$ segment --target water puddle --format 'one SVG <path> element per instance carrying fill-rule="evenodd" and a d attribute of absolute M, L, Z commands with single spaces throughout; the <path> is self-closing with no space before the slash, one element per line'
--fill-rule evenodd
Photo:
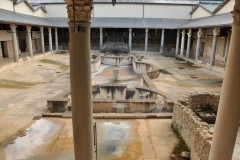
<path fill-rule="evenodd" d="M 50 143 L 53 141 L 53 137 L 55 133 L 59 130 L 61 126 L 51 121 L 45 119 L 41 119 L 37 121 L 30 127 L 31 128 L 26 129 L 26 134 L 22 135 L 22 137 L 18 137 L 18 138 L 14 140 L 13 144 L 10 144 L 6 147 L 5 152 L 6 156 L 6 160 L 11 160 L 15 159 L 19 160 L 20 159 L 27 159 L 30 157 L 34 156 L 34 154 L 39 154 L 41 151 L 42 146 Z"/>

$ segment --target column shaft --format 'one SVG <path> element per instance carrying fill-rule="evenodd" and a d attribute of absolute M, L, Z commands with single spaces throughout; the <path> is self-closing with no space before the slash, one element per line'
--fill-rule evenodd
<path fill-rule="evenodd" d="M 191 41 L 192 31 L 190 28 L 188 34 L 187 32 L 188 38 L 187 45 L 186 58 L 186 62 L 189 58 L 190 50 Z"/>
<path fill-rule="evenodd" d="M 17 40 L 17 35 L 16 30 L 17 26 L 13 25 L 10 25 L 12 35 L 13 47 L 14 57 L 14 61 L 17 62 L 19 61 L 19 48 Z"/>
<path fill-rule="evenodd" d="M 48 28 L 49 38 L 49 51 L 52 52 L 53 51 L 52 46 L 52 31 L 51 33 L 52 28 Z"/>
<path fill-rule="evenodd" d="M 165 29 L 162 29 L 161 41 L 160 50 L 160 54 L 164 53 L 163 52 L 164 42 L 165 33 Z"/>
<path fill-rule="evenodd" d="M 41 48 L 43 55 L 45 53 L 45 49 L 44 40 L 44 27 L 40 27 L 41 43 Z"/>
<path fill-rule="evenodd" d="M 103 28 L 100 28 L 100 48 L 103 44 Z"/>
<path fill-rule="evenodd" d="M 216 27 L 213 31 L 213 38 L 212 47 L 211 54 L 210 65 L 213 66 L 214 66 L 215 60 L 216 49 L 217 39 L 217 31 Z"/>
<path fill-rule="evenodd" d="M 129 28 L 129 41 L 130 53 L 132 49 L 132 30 L 133 29 Z"/>
<path fill-rule="evenodd" d="M 198 38 L 197 39 L 196 53 L 195 56 L 195 63 L 197 66 L 200 52 L 201 41 L 202 29 L 199 29 L 197 35 Z"/>
<path fill-rule="evenodd" d="M 27 37 L 28 41 L 27 39 L 28 44 L 27 47 L 28 45 L 28 50 L 31 58 L 33 58 L 33 53 L 32 40 L 31 31 L 31 27 L 29 26 L 26 27 L 27 31 Z"/>
<path fill-rule="evenodd" d="M 183 56 L 184 51 L 185 37 L 185 29 L 183 29 L 181 33 L 182 33 L 181 46 L 180 56 Z"/>
<path fill-rule="evenodd" d="M 55 42 L 56 50 L 59 50 L 58 39 L 58 28 L 55 28 Z"/>
<path fill-rule="evenodd" d="M 214 129 L 214 135 L 210 153 L 209 160 L 228 160 L 232 159 L 232 156 L 239 125 L 240 117 L 240 106 L 239 108 L 240 100 L 239 96 L 240 94 L 240 62 L 239 64 L 240 58 L 240 44 L 239 46 L 240 38 L 240 25 L 234 24 L 232 26 L 233 29 L 232 32 L 231 42 L 229 50 L 229 54 L 225 72 L 223 86 L 221 91 L 221 95 L 218 110 L 217 117 Z"/>
<path fill-rule="evenodd" d="M 178 28 L 177 33 L 176 46 L 176 53 L 175 51 L 176 55 L 178 55 L 179 51 L 179 47 L 180 35 L 180 30 Z"/>
<path fill-rule="evenodd" d="M 149 51 L 148 50 L 148 29 L 145 29 L 145 52 Z"/>

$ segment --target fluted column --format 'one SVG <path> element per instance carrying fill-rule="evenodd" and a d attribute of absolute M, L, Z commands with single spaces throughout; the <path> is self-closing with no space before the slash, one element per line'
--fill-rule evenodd
<path fill-rule="evenodd" d="M 48 32 L 49 40 L 49 51 L 52 52 L 53 51 L 52 46 L 52 31 L 51 33 L 52 28 L 48 28 Z"/>
<path fill-rule="evenodd" d="M 229 31 L 228 32 L 226 44 L 225 52 L 224 53 L 224 57 L 226 63 L 228 55 L 230 41 L 231 35 L 231 30 Z"/>
<path fill-rule="evenodd" d="M 55 42 L 56 50 L 59 50 L 58 41 L 58 28 L 55 28 Z"/>
<path fill-rule="evenodd" d="M 145 52 L 149 51 L 148 50 L 148 30 L 150 29 L 145 29 Z"/>
<path fill-rule="evenodd" d="M 44 27 L 40 27 L 40 31 L 41 43 L 41 50 L 43 54 L 45 53 L 45 49 L 44 40 Z"/>
<path fill-rule="evenodd" d="M 165 33 L 165 29 L 162 29 L 161 40 L 160 50 L 160 54 L 164 53 L 163 52 L 164 42 Z"/>
<path fill-rule="evenodd" d="M 100 28 L 100 48 L 103 44 L 103 28 Z"/>
<path fill-rule="evenodd" d="M 234 148 L 239 126 L 240 116 L 240 62 L 240 31 L 240 1 L 236 0 L 233 12 L 233 16 L 232 35 L 231 39 L 230 44 L 228 59 L 224 76 L 224 80 L 221 92 L 221 95 L 218 110 L 216 122 L 214 128 L 213 142 L 212 142 L 209 160 L 231 160 L 232 158 Z"/>
<path fill-rule="evenodd" d="M 213 38 L 212 47 L 211 54 L 210 65 L 211 67 L 214 66 L 215 61 L 216 47 L 217 41 L 217 37 L 218 31 L 217 33 L 217 28 L 216 28 L 214 29 L 213 30 Z"/>
<path fill-rule="evenodd" d="M 186 62 L 189 58 L 190 51 L 191 39 L 192 33 L 192 29 L 189 29 L 188 33 L 187 34 L 188 38 L 187 45 L 186 58 Z"/>
<path fill-rule="evenodd" d="M 181 46 L 180 56 L 183 56 L 184 51 L 185 37 L 185 29 L 183 29 L 181 33 L 182 33 Z"/>
<path fill-rule="evenodd" d="M 19 48 L 17 40 L 17 35 L 16 30 L 17 26 L 15 25 L 10 25 L 12 38 L 13 46 L 14 57 L 14 61 L 17 62 L 19 61 L 19 51 L 18 53 L 19 49 Z"/>
<path fill-rule="evenodd" d="M 176 52 L 175 52 L 177 56 L 179 53 L 179 48 L 180 34 L 180 30 L 178 28 L 177 33 L 176 46 Z"/>
<path fill-rule="evenodd" d="M 197 43 L 196 48 L 195 61 L 195 65 L 199 64 L 198 63 L 199 56 L 200 52 L 201 42 L 202 30 L 200 27 L 197 34 Z"/>
<path fill-rule="evenodd" d="M 72 105 L 72 112 L 73 134 L 74 142 L 75 160 L 93 160 L 93 154 L 94 150 L 93 145 L 93 125 L 92 114 L 93 110 L 92 105 L 91 77 L 91 73 L 90 40 L 90 24 L 92 5 L 92 0 L 75 0 L 75 8 L 73 4 L 73 0 L 64 0 L 67 4 L 69 24 L 70 38 L 70 74 Z M 74 8 L 76 9 L 74 13 Z"/>
<path fill-rule="evenodd" d="M 33 54 L 32 41 L 31 31 L 31 27 L 29 26 L 26 27 L 27 31 L 27 37 L 28 41 L 27 39 L 28 45 L 28 50 L 31 58 L 33 58 Z"/>
<path fill-rule="evenodd" d="M 130 52 L 132 49 L 132 28 L 129 28 L 129 42 Z"/>

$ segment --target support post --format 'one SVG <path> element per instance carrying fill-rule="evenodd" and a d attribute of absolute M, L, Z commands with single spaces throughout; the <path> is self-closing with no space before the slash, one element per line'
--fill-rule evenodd
<path fill-rule="evenodd" d="M 58 42 L 58 28 L 55 28 L 55 41 L 56 51 L 60 50 L 59 49 Z"/>
<path fill-rule="evenodd" d="M 52 52 L 53 51 L 52 46 L 52 31 L 51 33 L 52 28 L 48 28 L 48 31 L 49 35 L 48 33 L 49 37 L 49 51 Z"/>
<path fill-rule="evenodd" d="M 197 34 L 197 44 L 196 48 L 195 61 L 195 65 L 199 64 L 198 63 L 198 62 L 200 51 L 201 42 L 202 30 L 200 27 Z"/>
<path fill-rule="evenodd" d="M 214 129 L 213 141 L 211 147 L 209 158 L 209 160 L 231 160 L 232 158 L 234 148 L 238 130 L 239 126 L 240 116 L 240 97 L 239 99 L 240 91 L 240 62 L 239 64 L 240 58 L 240 44 L 239 46 L 240 38 L 240 13 L 239 9 L 240 5 L 240 1 L 236 0 L 233 12 L 233 16 L 232 35 L 230 43 L 229 54 L 225 72 L 223 86 L 221 91 L 221 95 L 218 110 L 217 117 Z"/>
<path fill-rule="evenodd" d="M 228 31 L 227 42 L 226 41 L 226 46 L 224 54 L 225 63 L 227 60 L 228 54 L 230 41 L 231 35 L 231 31 L 232 30 Z"/>
<path fill-rule="evenodd" d="M 43 55 L 45 52 L 44 38 L 44 27 L 40 27 L 41 43 L 41 49 Z"/>
<path fill-rule="evenodd" d="M 148 50 L 148 29 L 145 29 L 145 52 L 149 51 Z"/>
<path fill-rule="evenodd" d="M 10 25 L 12 38 L 13 46 L 14 58 L 14 62 L 18 62 L 19 60 L 19 48 L 17 40 L 17 35 L 16 30 L 17 26 L 15 25 Z"/>
<path fill-rule="evenodd" d="M 180 35 L 180 30 L 178 28 L 177 33 L 176 46 L 176 53 L 175 51 L 176 55 L 178 55 L 179 51 L 179 47 Z"/>
<path fill-rule="evenodd" d="M 129 28 L 129 41 L 130 53 L 132 49 L 132 30 L 133 29 Z"/>
<path fill-rule="evenodd" d="M 33 53 L 32 40 L 31 31 L 31 27 L 29 26 L 26 27 L 27 31 L 27 37 L 28 41 L 27 39 L 28 45 L 28 49 L 30 57 L 33 58 Z"/>
<path fill-rule="evenodd" d="M 185 39 L 185 29 L 183 29 L 181 33 L 182 33 L 181 46 L 180 56 L 183 56 L 184 51 Z"/>
<path fill-rule="evenodd" d="M 93 113 L 92 104 L 91 77 L 91 67 L 90 44 L 90 24 L 92 5 L 92 0 L 87 0 L 83 1 L 77 0 L 78 1 L 68 0 L 64 0 L 67 4 L 69 24 L 70 38 L 70 78 L 71 86 L 72 108 L 72 116 L 73 130 L 74 146 L 75 160 L 93 160 L 94 156 L 93 155 L 94 151 L 93 142 L 93 118 L 92 111 Z"/>
<path fill-rule="evenodd" d="M 103 28 L 100 28 L 100 49 L 103 44 Z"/>
<path fill-rule="evenodd" d="M 192 33 L 192 29 L 189 29 L 188 34 L 187 32 L 188 37 L 187 46 L 186 57 L 186 61 L 188 61 L 190 52 L 191 40 Z"/>
<path fill-rule="evenodd" d="M 211 54 L 210 65 L 211 67 L 214 66 L 215 61 L 216 47 L 217 41 L 217 37 L 218 31 L 217 33 L 217 28 L 214 28 L 213 31 L 213 38 L 212 47 Z"/>
<path fill-rule="evenodd" d="M 165 29 L 162 29 L 161 40 L 160 50 L 160 54 L 163 54 L 164 41 L 165 33 Z"/>

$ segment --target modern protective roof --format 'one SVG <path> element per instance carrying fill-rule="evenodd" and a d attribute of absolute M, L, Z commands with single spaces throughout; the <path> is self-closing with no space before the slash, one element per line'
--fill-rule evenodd
<path fill-rule="evenodd" d="M 186 22 L 186 20 L 173 19 L 153 18 L 101 18 L 97 17 L 99 18 L 92 18 L 91 23 L 91 27 L 94 28 L 147 28 L 151 29 L 152 28 L 156 29 L 161 28 L 161 29 L 165 28 L 168 29 L 172 29 L 176 28 Z M 56 25 L 65 28 L 63 27 L 68 27 L 68 19 L 66 18 L 51 18 L 50 20 Z"/>
<path fill-rule="evenodd" d="M 160 4 L 190 4 L 188 5 L 192 4 L 196 4 L 201 1 L 207 1 L 211 2 L 214 1 L 218 1 L 222 2 L 224 0 L 117 0 L 117 3 L 143 3 Z M 64 0 L 27 0 L 31 3 L 41 3 L 45 4 L 56 3 L 65 3 Z M 94 3 L 112 3 L 112 0 L 93 0 Z"/>
<path fill-rule="evenodd" d="M 28 15 L 14 12 L 2 9 L 0 9 L 0 23 L 11 24 L 11 23 L 16 24 L 20 24 L 36 26 L 46 26 L 53 27 L 56 25 L 49 20 L 49 19 L 33 16 Z"/>
<path fill-rule="evenodd" d="M 231 13 L 224 13 L 226 14 L 214 15 L 216 16 L 206 17 L 202 18 L 194 19 L 188 21 L 182 25 L 179 26 L 179 28 L 205 28 L 212 27 L 227 26 L 231 26 L 233 22 L 233 19 Z"/>
<path fill-rule="evenodd" d="M 218 6 L 223 2 L 199 2 L 193 9 L 190 13 L 191 14 L 192 14 L 200 7 L 201 7 L 211 14 L 212 14 L 215 9 L 219 7 Z"/>

